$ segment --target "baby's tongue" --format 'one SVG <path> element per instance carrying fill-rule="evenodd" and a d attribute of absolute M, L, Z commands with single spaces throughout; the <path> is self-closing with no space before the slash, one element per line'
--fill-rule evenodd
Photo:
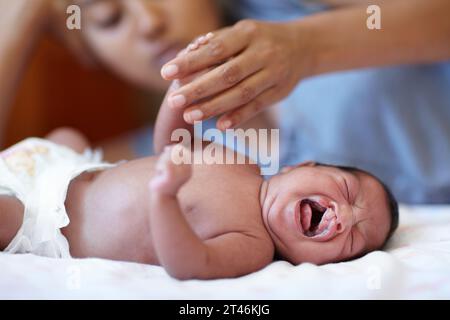
<path fill-rule="evenodd" d="M 320 223 L 318 227 L 317 226 L 316 234 L 319 234 L 323 232 L 329 225 L 331 221 L 335 216 L 334 212 L 329 208 L 328 207 L 326 211 L 324 214 Z"/>
<path fill-rule="evenodd" d="M 312 209 L 310 205 L 307 201 L 302 201 L 300 208 L 301 218 L 301 223 L 303 230 L 304 234 L 305 233 L 309 230 L 312 218 Z"/>

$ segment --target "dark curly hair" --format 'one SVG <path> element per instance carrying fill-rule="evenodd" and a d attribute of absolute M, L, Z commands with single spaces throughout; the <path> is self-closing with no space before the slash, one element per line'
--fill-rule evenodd
<path fill-rule="evenodd" d="M 333 167 L 345 171 L 353 173 L 354 172 L 358 172 L 366 174 L 373 178 L 378 182 L 379 182 L 383 189 L 385 193 L 386 199 L 387 204 L 390 215 L 390 226 L 387 234 L 385 239 L 383 243 L 380 247 L 380 249 L 384 248 L 389 240 L 392 236 L 398 227 L 399 223 L 399 214 L 398 203 L 395 197 L 389 187 L 382 181 L 377 177 L 369 172 L 355 167 L 347 166 L 335 165 L 319 163 L 316 163 L 317 165 L 322 166 Z"/>

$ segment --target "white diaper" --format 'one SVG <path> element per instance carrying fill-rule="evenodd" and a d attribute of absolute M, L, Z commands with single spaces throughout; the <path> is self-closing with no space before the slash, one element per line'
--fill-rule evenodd
<path fill-rule="evenodd" d="M 101 152 L 88 150 L 81 155 L 68 148 L 43 139 L 29 138 L 0 153 L 0 195 L 7 195 L 16 197 L 25 206 L 23 224 L 14 238 L 4 251 L 10 253 L 31 253 L 43 256 L 58 258 L 66 258 L 70 257 L 68 241 L 63 235 L 60 229 L 67 226 L 70 221 L 65 208 L 65 200 L 69 185 L 72 180 L 84 172 L 100 170 L 115 166 L 101 161 Z"/>

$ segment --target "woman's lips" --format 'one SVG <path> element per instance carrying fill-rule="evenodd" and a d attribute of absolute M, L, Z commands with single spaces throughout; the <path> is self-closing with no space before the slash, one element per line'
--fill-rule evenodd
<path fill-rule="evenodd" d="M 154 62 L 160 67 L 164 66 L 166 63 L 175 58 L 178 53 L 183 49 L 181 46 L 173 45 L 167 45 L 165 46 L 160 46 L 158 50 L 154 53 Z"/>

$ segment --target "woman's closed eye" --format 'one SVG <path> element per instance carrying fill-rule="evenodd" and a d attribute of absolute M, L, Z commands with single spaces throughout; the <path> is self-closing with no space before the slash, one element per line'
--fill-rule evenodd
<path fill-rule="evenodd" d="M 89 15 L 93 20 L 96 26 L 100 28 L 110 28 L 119 25 L 123 17 L 123 9 L 120 4 L 114 1 L 104 1 L 93 2 L 88 8 L 89 12 L 88 10 Z"/>
<path fill-rule="evenodd" d="M 111 14 L 105 18 L 102 18 L 101 20 L 97 22 L 99 27 L 104 29 L 109 28 L 115 27 L 119 25 L 123 17 L 121 10 L 117 10 L 117 11 Z"/>

